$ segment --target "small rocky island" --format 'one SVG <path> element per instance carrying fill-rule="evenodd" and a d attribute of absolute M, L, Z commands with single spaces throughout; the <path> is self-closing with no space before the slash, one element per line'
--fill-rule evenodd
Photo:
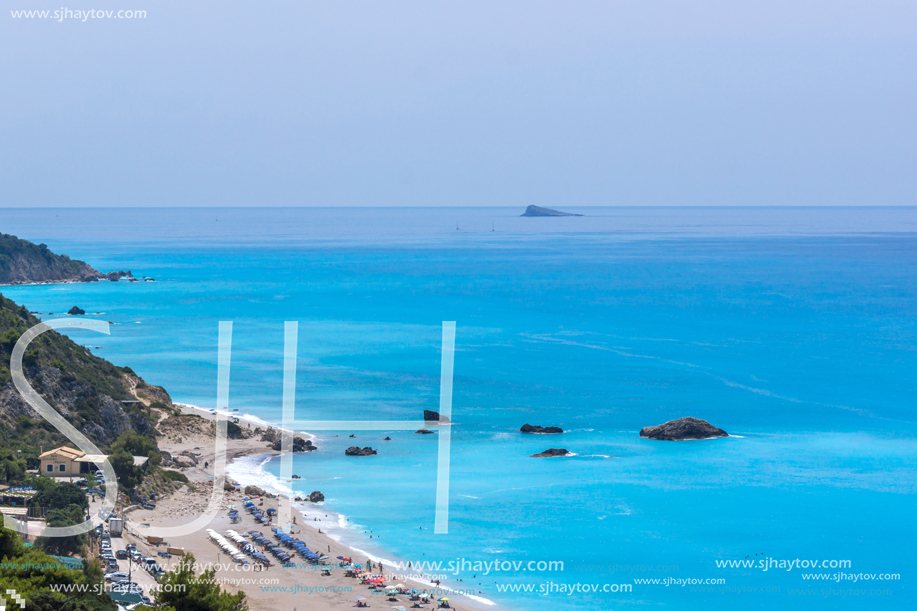
<path fill-rule="evenodd" d="M 640 436 L 657 440 L 686 440 L 691 439 L 695 440 L 719 437 L 728 437 L 728 433 L 704 420 L 692 417 L 686 417 L 670 421 L 660 425 L 645 427 L 640 431 Z"/>
<path fill-rule="evenodd" d="M 521 216 L 526 217 L 555 217 L 578 216 L 584 216 L 580 214 L 568 213 L 533 205 L 529 205 Z"/>
<path fill-rule="evenodd" d="M 420 429 L 416 431 L 415 430 L 415 434 L 433 434 L 433 431 L 431 431 L 427 429 Z"/>
<path fill-rule="evenodd" d="M 345 449 L 345 455 L 350 456 L 365 456 L 376 455 L 378 452 L 370 447 L 361 448 L 357 446 L 353 446 Z"/>
<path fill-rule="evenodd" d="M 563 433 L 562 428 L 554 426 L 544 427 L 536 425 L 531 425 L 526 423 L 520 428 L 520 432 L 532 434 L 559 434 Z"/>
<path fill-rule="evenodd" d="M 73 306 L 68 312 L 69 315 L 85 315 L 86 312 L 82 309 L 77 306 Z"/>
<path fill-rule="evenodd" d="M 563 448 L 551 448 L 537 454 L 531 455 L 531 457 L 560 457 L 572 454 L 567 450 Z"/>

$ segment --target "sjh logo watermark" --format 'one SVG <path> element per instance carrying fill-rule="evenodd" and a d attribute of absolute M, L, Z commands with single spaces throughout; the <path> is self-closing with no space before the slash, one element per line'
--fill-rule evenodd
<path fill-rule="evenodd" d="M 383 420 L 296 420 L 294 412 L 298 331 L 298 322 L 286 321 L 284 330 L 283 400 L 280 478 L 288 481 L 292 479 L 293 429 L 317 431 L 375 430 L 379 431 L 416 430 L 434 425 L 438 434 L 437 480 L 434 526 L 434 534 L 448 534 L 449 476 L 451 441 L 453 370 L 456 326 L 454 321 L 443 321 L 442 326 L 442 350 L 439 411 L 440 418 L 438 422 Z M 155 531 L 137 533 L 168 537 L 189 535 L 204 529 L 223 509 L 224 488 L 227 456 L 227 438 L 232 332 L 232 321 L 220 321 L 219 326 L 218 353 L 216 432 L 214 444 L 214 487 L 205 513 L 189 523 L 170 527 L 157 527 Z M 102 451 L 50 406 L 29 384 L 23 372 L 22 360 L 27 348 L 34 339 L 47 331 L 68 328 L 81 328 L 109 335 L 109 322 L 89 319 L 51 319 L 28 329 L 16 342 L 10 360 L 10 369 L 15 387 L 28 404 L 87 455 L 103 455 Z M 89 532 L 113 513 L 117 497 L 117 486 L 107 486 L 100 511 L 84 523 L 63 527 L 44 527 L 39 523 L 21 521 L 4 514 L 4 526 L 22 533 L 47 537 L 67 537 Z M 286 493 L 280 505 L 278 518 L 281 524 L 292 524 L 292 493 Z M 108 458 L 102 458 L 98 463 L 107 482 L 116 482 L 116 476 Z"/>
<path fill-rule="evenodd" d="M 25 599 L 17 593 L 15 589 L 7 589 L 4 596 L 0 596 L 0 611 L 6 611 L 8 602 L 6 596 L 9 596 L 12 603 L 17 604 L 20 608 L 24 609 L 26 605 Z"/>

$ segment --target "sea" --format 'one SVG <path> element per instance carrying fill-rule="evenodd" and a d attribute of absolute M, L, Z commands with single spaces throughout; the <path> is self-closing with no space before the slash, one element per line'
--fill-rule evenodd
<path fill-rule="evenodd" d="M 276 425 L 281 421 L 284 322 L 298 321 L 296 420 L 419 420 L 424 409 L 438 410 L 443 320 L 456 322 L 447 534 L 434 534 L 439 436 L 402 431 L 317 431 L 318 451 L 294 456 L 295 481 L 279 480 L 279 461 L 253 457 L 232 464 L 232 476 L 299 493 L 322 492 L 326 501 L 306 507 L 308 521 L 372 558 L 412 563 L 412 570 L 440 577 L 441 585 L 470 593 L 479 606 L 534 611 L 615 609 L 728 610 L 917 609 L 917 475 L 917 208 L 712 208 L 569 207 L 578 217 L 527 218 L 516 208 L 388 208 L 0 209 L 0 229 L 85 261 L 101 271 L 128 270 L 156 281 L 1 287 L 3 294 L 49 320 L 78 305 L 90 317 L 113 322 L 109 336 L 74 329 L 67 334 L 93 352 L 167 389 L 175 401 L 210 409 L 216 407 L 218 322 L 233 321 L 229 406 L 237 415 Z M 726 438 L 675 442 L 642 439 L 639 429 L 684 416 L 700 417 L 730 433 Z M 561 436 L 520 434 L 525 424 L 563 427 Z M 372 446 L 376 457 L 344 456 L 351 445 Z M 564 448 L 573 454 L 562 458 L 531 458 L 547 448 Z"/>

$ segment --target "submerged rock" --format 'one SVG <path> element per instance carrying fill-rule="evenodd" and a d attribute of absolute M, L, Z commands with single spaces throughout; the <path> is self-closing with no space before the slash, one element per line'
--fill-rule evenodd
<path fill-rule="evenodd" d="M 433 434 L 433 431 L 431 431 L 427 429 L 420 429 L 416 431 L 415 430 L 415 434 Z"/>
<path fill-rule="evenodd" d="M 565 456 L 571 453 L 563 448 L 550 448 L 538 454 L 531 455 L 531 457 L 556 457 Z"/>
<path fill-rule="evenodd" d="M 640 436 L 651 439 L 666 440 L 704 439 L 729 436 L 727 432 L 710 424 L 704 420 L 692 417 L 686 417 L 670 421 L 660 425 L 645 427 L 640 431 Z"/>
<path fill-rule="evenodd" d="M 524 433 L 541 434 L 559 434 L 564 432 L 560 427 L 553 426 L 547 427 L 543 427 L 535 425 L 524 424 L 519 430 Z"/>

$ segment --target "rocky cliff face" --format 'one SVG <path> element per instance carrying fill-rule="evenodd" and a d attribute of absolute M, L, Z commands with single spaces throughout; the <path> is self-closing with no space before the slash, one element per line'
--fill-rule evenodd
<path fill-rule="evenodd" d="M 29 383 L 49 404 L 98 445 L 107 446 L 126 430 L 134 430 L 143 435 L 154 436 L 154 431 L 144 407 L 136 403 L 126 404 L 122 401 L 135 401 L 139 395 L 171 406 L 171 399 L 162 388 L 148 385 L 128 368 L 120 368 L 92 354 L 63 335 L 50 331 L 43 334 L 30 345 L 23 359 L 23 370 Z M 12 349 L 24 331 L 38 323 L 38 319 L 25 309 L 0 295 L 0 446 L 38 449 L 61 444 L 67 440 L 40 417 L 22 398 L 12 383 L 9 366 Z"/>
<path fill-rule="evenodd" d="M 119 271 L 106 274 L 100 273 L 85 262 L 71 259 L 65 255 L 58 255 L 51 252 L 45 244 L 36 244 L 20 239 L 15 236 L 0 233 L 0 284 L 14 285 L 21 284 L 68 282 L 92 282 L 102 280 L 118 280 L 123 277 L 132 278 L 131 271 Z"/>

